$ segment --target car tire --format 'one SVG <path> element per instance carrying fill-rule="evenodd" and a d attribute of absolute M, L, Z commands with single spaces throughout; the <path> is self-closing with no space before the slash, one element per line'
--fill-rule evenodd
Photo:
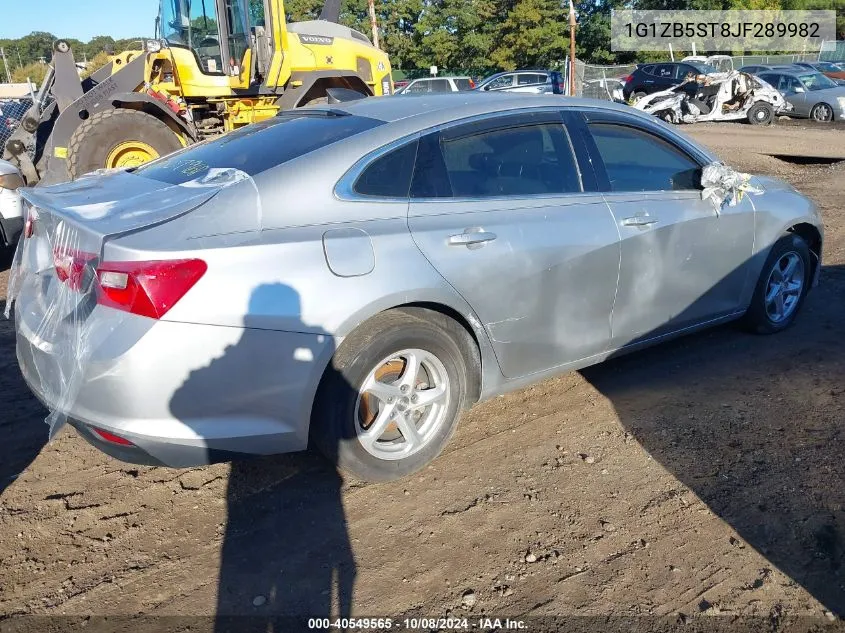
<path fill-rule="evenodd" d="M 833 110 L 831 106 L 826 103 L 817 103 L 812 109 L 810 113 L 810 118 L 815 121 L 820 122 L 831 122 L 833 119 Z"/>
<path fill-rule="evenodd" d="M 452 435 L 478 379 L 480 366 L 476 344 L 470 334 L 457 322 L 437 312 L 415 308 L 389 310 L 364 324 L 342 342 L 323 376 L 315 398 L 310 429 L 310 443 L 340 469 L 366 481 L 387 481 L 401 478 L 421 469 L 437 457 Z M 411 401 L 433 396 L 441 391 L 445 392 L 437 402 L 416 408 Z M 413 376 L 406 373 L 411 353 L 417 357 L 419 372 Z M 405 438 L 409 423 L 413 425 L 417 438 L 410 442 Z M 374 384 L 378 381 L 381 396 L 376 398 L 366 386 Z"/>
<path fill-rule="evenodd" d="M 136 110 L 116 108 L 95 113 L 81 123 L 73 133 L 68 144 L 68 171 L 72 179 L 97 170 L 117 166 L 109 164 L 110 160 L 120 160 L 121 156 L 119 148 L 123 145 L 127 147 L 126 152 L 131 151 L 134 143 L 137 156 L 149 155 L 151 159 L 169 154 L 183 147 L 176 133 L 166 124 L 152 115 Z M 127 152 L 123 157 L 130 156 Z"/>
<path fill-rule="evenodd" d="M 637 91 L 632 94 L 632 97 L 635 101 L 647 96 L 647 93 L 642 91 Z"/>
<path fill-rule="evenodd" d="M 812 278 L 812 261 L 809 247 L 804 239 L 795 234 L 787 234 L 776 242 L 772 248 L 761 271 L 749 308 L 743 318 L 743 324 L 747 330 L 759 334 L 773 334 L 784 330 L 792 325 L 803 304 L 810 287 Z M 792 270 L 788 274 L 784 275 L 785 270 Z"/>
<path fill-rule="evenodd" d="M 763 102 L 757 102 L 748 111 L 747 116 L 749 123 L 753 125 L 768 125 L 772 123 L 775 117 L 775 110 L 769 103 Z"/>

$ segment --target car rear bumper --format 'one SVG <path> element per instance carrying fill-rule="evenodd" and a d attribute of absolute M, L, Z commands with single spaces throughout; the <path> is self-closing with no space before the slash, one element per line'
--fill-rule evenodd
<path fill-rule="evenodd" d="M 94 349 L 79 351 L 79 378 L 72 378 L 74 369 L 34 333 L 38 330 L 18 315 L 27 313 L 16 305 L 17 355 L 22 374 L 33 393 L 51 410 L 58 409 L 86 440 L 112 456 L 125 461 L 183 467 L 230 460 L 242 456 L 275 454 L 306 449 L 313 394 L 334 347 L 330 336 L 157 321 L 129 315 Z M 94 435 L 97 428 L 129 441 L 131 446 L 114 444 Z"/>

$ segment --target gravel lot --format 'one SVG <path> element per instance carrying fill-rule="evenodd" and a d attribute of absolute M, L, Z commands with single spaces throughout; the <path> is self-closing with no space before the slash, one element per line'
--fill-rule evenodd
<path fill-rule="evenodd" d="M 182 471 L 126 465 L 99 454 L 67 428 L 47 446 L 43 411 L 24 387 L 16 365 L 12 326 L 0 319 L 0 619 L 15 614 L 247 614 L 460 615 L 685 616 L 720 614 L 762 616 L 772 631 L 789 616 L 809 616 L 818 624 L 844 613 L 845 455 L 842 442 L 845 345 L 842 333 L 845 298 L 845 163 L 827 164 L 845 158 L 845 131 L 798 125 L 759 129 L 739 124 L 705 124 L 683 128 L 740 169 L 785 177 L 823 208 L 827 233 L 821 286 L 812 293 L 796 327 L 778 337 L 753 337 L 726 326 L 555 379 L 477 406 L 465 417 L 446 453 L 425 471 L 405 481 L 371 486 L 343 480 L 316 457 L 304 454 Z M 5 295 L 6 272 L 0 274 L 0 296 Z"/>

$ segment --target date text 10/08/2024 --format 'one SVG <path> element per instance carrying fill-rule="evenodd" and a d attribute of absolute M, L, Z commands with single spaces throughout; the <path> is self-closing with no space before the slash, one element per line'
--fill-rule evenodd
<path fill-rule="evenodd" d="M 480 617 L 478 618 L 409 618 L 398 619 L 386 618 L 313 618 L 308 620 L 308 628 L 314 630 L 339 630 L 346 631 L 353 630 L 370 631 L 393 630 L 421 631 L 440 630 L 528 630 L 527 624 L 523 620 L 507 618 Z"/>

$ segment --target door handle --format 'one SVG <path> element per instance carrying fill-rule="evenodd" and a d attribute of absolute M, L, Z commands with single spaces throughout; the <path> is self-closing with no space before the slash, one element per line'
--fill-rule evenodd
<path fill-rule="evenodd" d="M 468 246 L 477 245 L 492 241 L 497 238 L 496 234 L 477 229 L 475 230 L 468 229 L 462 233 L 453 235 L 448 238 L 448 245 L 459 245 Z"/>
<path fill-rule="evenodd" d="M 629 217 L 622 220 L 622 225 L 627 226 L 632 226 L 643 227 L 651 225 L 657 223 L 659 220 L 656 218 L 646 215 L 636 215 L 638 216 Z"/>

